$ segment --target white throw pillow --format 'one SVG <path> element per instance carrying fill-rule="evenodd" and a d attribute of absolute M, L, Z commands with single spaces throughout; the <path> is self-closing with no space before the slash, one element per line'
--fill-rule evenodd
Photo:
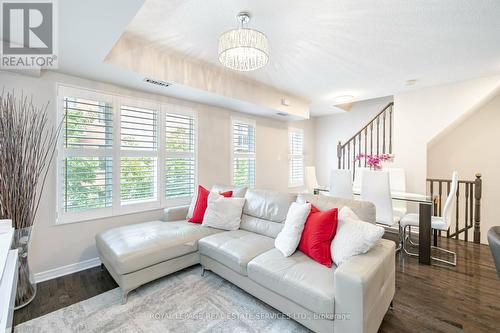
<path fill-rule="evenodd" d="M 336 234 L 331 244 L 331 252 L 333 261 L 338 267 L 353 256 L 359 255 L 368 252 L 382 237 L 384 233 L 384 229 L 382 227 L 360 220 L 356 214 L 348 207 L 343 207 L 340 211 L 338 217 L 338 224 Z"/>
<path fill-rule="evenodd" d="M 240 226 L 243 207 L 245 202 L 245 198 L 226 198 L 217 193 L 211 192 L 208 197 L 208 205 L 201 225 L 226 230 L 237 230 Z"/>
<path fill-rule="evenodd" d="M 280 233 L 277 236 L 275 240 L 275 247 L 286 257 L 292 255 L 296 250 L 301 238 L 305 223 L 311 210 L 311 203 L 302 203 L 293 202 L 288 211 L 284 226 Z"/>
<path fill-rule="evenodd" d="M 232 197 L 235 197 L 244 198 L 247 190 L 247 187 L 228 186 L 224 185 L 213 185 L 210 191 L 219 193 L 223 192 L 232 191 Z"/>
<path fill-rule="evenodd" d="M 198 191 L 196 190 L 192 197 L 192 199 L 190 205 L 188 209 L 187 217 L 186 218 L 187 220 L 191 219 L 193 215 L 194 209 L 196 205 L 198 195 Z"/>

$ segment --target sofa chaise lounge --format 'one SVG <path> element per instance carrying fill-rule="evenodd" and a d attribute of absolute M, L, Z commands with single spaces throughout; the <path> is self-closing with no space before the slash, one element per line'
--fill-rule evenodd
<path fill-rule="evenodd" d="M 290 204 L 296 200 L 307 200 L 322 210 L 338 207 L 348 206 L 364 221 L 375 223 L 375 206 L 369 202 L 311 195 L 296 195 L 266 190 L 251 189 L 247 191 L 240 229 L 235 231 L 225 231 L 187 222 L 188 206 L 169 208 L 165 210 L 164 221 L 155 221 L 120 227 L 96 235 L 96 245 L 102 262 L 121 288 L 124 303 L 129 292 L 141 285 L 184 268 L 197 264 L 202 264 L 202 272 L 210 270 L 316 332 L 335 332 L 348 333 L 377 332 L 394 296 L 395 288 L 395 243 L 383 239 L 367 253 L 354 257 L 339 267 L 329 268 L 318 263 L 299 251 L 286 258 L 274 246 L 274 239 L 281 230 Z"/>

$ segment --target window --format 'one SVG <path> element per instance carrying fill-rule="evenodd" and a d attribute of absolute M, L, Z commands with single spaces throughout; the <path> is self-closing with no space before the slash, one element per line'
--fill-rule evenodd
<path fill-rule="evenodd" d="M 65 119 L 62 138 L 63 142 L 62 170 L 64 179 L 63 187 L 58 190 L 63 194 L 61 206 L 64 212 L 70 214 L 93 209 L 103 211 L 108 210 L 112 207 L 113 194 L 112 185 L 113 187 L 112 170 L 113 164 L 111 150 L 113 143 L 113 107 L 109 100 L 97 98 L 93 99 L 64 96 L 63 101 L 63 111 Z"/>
<path fill-rule="evenodd" d="M 242 186 L 254 187 L 255 183 L 255 123 L 247 120 L 233 119 L 232 124 L 232 181 L 233 185 Z"/>
<path fill-rule="evenodd" d="M 304 138 L 303 130 L 291 128 L 289 131 L 289 186 L 292 187 L 302 186 L 304 183 L 304 158 L 303 154 Z"/>
<path fill-rule="evenodd" d="M 174 198 L 193 195 L 195 186 L 195 120 L 194 115 L 190 114 L 172 113 L 167 113 L 166 116 L 165 136 L 166 140 L 165 178 L 166 190 L 165 194 L 166 198 Z"/>
<path fill-rule="evenodd" d="M 137 107 L 125 105 L 121 105 L 120 112 L 120 136 L 121 140 L 120 159 L 120 199 L 122 205 L 138 203 L 148 201 L 157 201 L 157 110 Z"/>
<path fill-rule="evenodd" d="M 187 109 L 181 109 L 177 106 L 154 103 L 86 90 L 60 86 L 58 91 L 61 114 L 64 118 L 63 130 L 58 149 L 58 223 L 73 222 L 162 208 L 169 204 L 188 204 L 193 193 L 196 181 L 196 117 L 194 111 Z"/>

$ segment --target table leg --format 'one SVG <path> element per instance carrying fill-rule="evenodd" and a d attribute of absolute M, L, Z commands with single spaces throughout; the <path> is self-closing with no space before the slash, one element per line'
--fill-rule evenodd
<path fill-rule="evenodd" d="M 431 265 L 431 214 L 432 206 L 427 204 L 422 204 L 422 202 L 419 206 L 419 263 L 424 264 Z"/>

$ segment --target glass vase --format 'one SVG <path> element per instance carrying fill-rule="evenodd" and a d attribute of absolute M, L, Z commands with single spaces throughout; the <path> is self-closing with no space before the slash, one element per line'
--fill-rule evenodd
<path fill-rule="evenodd" d="M 33 275 L 30 269 L 28 261 L 28 250 L 32 228 L 31 226 L 26 228 L 18 229 L 14 229 L 14 237 L 12 247 L 12 249 L 18 249 L 18 280 L 16 293 L 15 310 L 19 309 L 29 304 L 34 298 L 36 294 L 36 285 L 34 281 Z"/>

